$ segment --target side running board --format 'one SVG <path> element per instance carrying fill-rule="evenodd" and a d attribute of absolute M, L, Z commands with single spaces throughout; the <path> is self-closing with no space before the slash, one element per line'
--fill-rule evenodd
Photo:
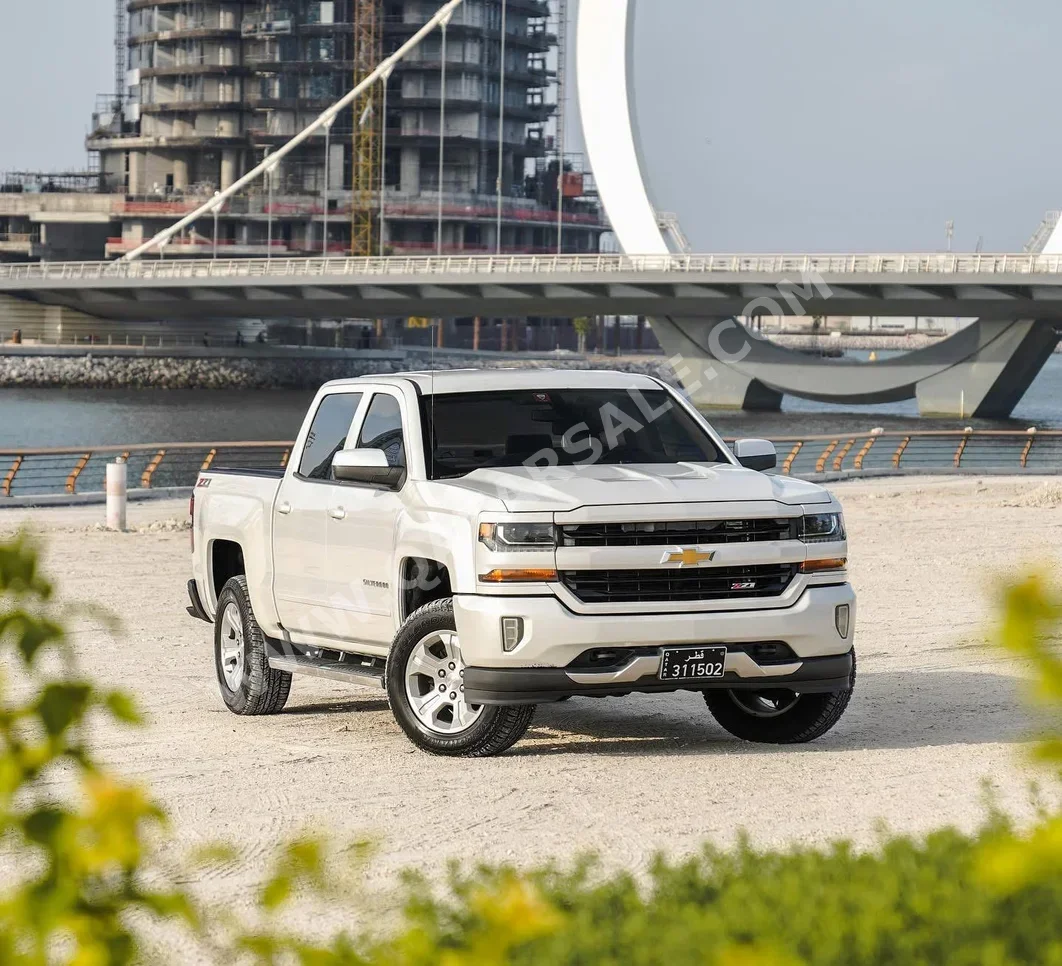
<path fill-rule="evenodd" d="M 384 687 L 385 659 L 336 651 L 301 647 L 270 640 L 267 643 L 269 664 L 271 668 L 295 674 L 302 674 L 341 681 L 352 685 L 380 689 Z"/>

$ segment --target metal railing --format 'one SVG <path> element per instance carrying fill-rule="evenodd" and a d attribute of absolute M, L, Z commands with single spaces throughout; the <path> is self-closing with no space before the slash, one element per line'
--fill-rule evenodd
<path fill-rule="evenodd" d="M 1006 254 L 760 255 L 657 255 L 637 256 L 597 255 L 461 256 L 366 258 L 321 258 L 127 261 L 14 264 L 0 265 L 0 279 L 41 281 L 129 279 L 164 280 L 195 278 L 381 276 L 460 276 L 576 274 L 605 275 L 622 273 L 704 275 L 727 273 L 732 274 L 788 275 L 797 280 L 805 273 L 817 272 L 822 275 L 1057 275 L 1062 273 L 1062 255 Z"/>
<path fill-rule="evenodd" d="M 780 473 L 802 478 L 841 476 L 973 472 L 1023 474 L 1062 473 L 1062 431 L 940 431 L 884 432 L 873 430 L 865 432 L 776 437 Z M 261 442 L 161 443 L 77 448 L 0 450 L 0 508 L 4 497 L 100 492 L 104 489 L 105 465 L 119 456 L 127 458 L 130 485 L 144 489 L 193 486 L 199 473 L 212 467 L 284 468 L 291 457 L 292 441 L 265 441 Z"/>
<path fill-rule="evenodd" d="M 841 433 L 807 436 L 776 437 L 774 441 L 779 453 L 779 471 L 783 474 L 806 478 L 837 475 L 974 472 L 1029 474 L 1062 472 L 1062 430 L 1008 430 L 878 431 Z"/>
<path fill-rule="evenodd" d="M 130 486 L 144 489 L 193 486 L 199 472 L 214 466 L 283 468 L 287 463 L 291 446 L 289 442 L 264 441 L 258 442 L 182 443 L 162 443 L 78 448 L 2 450 L 0 454 L 0 507 L 4 497 L 103 492 L 106 464 L 121 456 L 127 460 Z"/>

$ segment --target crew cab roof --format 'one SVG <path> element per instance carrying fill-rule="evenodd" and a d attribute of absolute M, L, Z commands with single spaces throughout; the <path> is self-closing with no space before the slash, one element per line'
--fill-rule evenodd
<path fill-rule="evenodd" d="M 660 383 L 649 376 L 633 373 L 610 370 L 574 370 L 552 369 L 498 368 L 494 369 L 441 370 L 434 372 L 419 371 L 382 375 L 370 375 L 327 383 L 326 387 L 355 386 L 369 382 L 376 384 L 398 386 L 412 382 L 425 394 L 443 394 L 548 389 L 637 389 L 645 391 L 660 389 Z"/>

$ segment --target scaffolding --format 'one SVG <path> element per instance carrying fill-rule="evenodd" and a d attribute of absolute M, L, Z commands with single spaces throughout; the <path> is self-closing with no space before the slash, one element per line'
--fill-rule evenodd
<path fill-rule="evenodd" d="M 375 86 L 366 91 L 353 105 L 352 198 L 352 256 L 369 256 L 377 251 L 377 232 L 380 228 L 376 214 L 375 193 L 378 189 L 383 161 L 381 147 L 383 129 L 386 122 L 382 108 L 377 106 L 383 100 L 381 87 Z M 381 0 L 353 0 L 353 54 L 355 86 L 371 73 L 383 58 Z"/>

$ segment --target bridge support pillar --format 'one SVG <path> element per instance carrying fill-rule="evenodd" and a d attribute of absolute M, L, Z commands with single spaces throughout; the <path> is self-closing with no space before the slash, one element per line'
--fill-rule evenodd
<path fill-rule="evenodd" d="M 920 414 L 930 416 L 1005 418 L 1009 416 L 1055 349 L 1061 336 L 1050 322 L 978 320 L 968 331 L 978 344 L 976 350 L 966 358 L 940 373 L 917 382 L 916 393 Z"/>
<path fill-rule="evenodd" d="M 747 354 L 749 333 L 731 318 L 704 318 L 682 319 L 658 318 L 651 321 L 653 331 L 661 345 L 672 359 L 676 375 L 696 405 L 702 408 L 739 410 L 778 411 L 781 405 L 782 394 L 726 363 L 737 362 Z"/>

